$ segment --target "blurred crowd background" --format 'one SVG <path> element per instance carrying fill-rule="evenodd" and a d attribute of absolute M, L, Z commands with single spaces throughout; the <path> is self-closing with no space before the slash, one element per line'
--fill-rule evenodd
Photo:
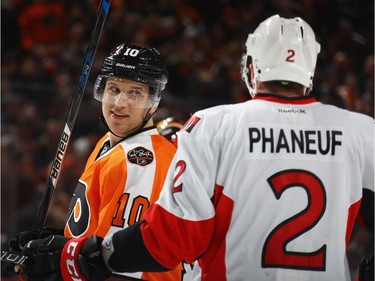
<path fill-rule="evenodd" d="M 240 76 L 240 62 L 247 36 L 261 21 L 276 13 L 284 17 L 300 16 L 311 25 L 322 48 L 318 61 L 314 82 L 313 94 L 322 102 L 374 116 L 374 0 L 227 0 L 113 0 L 111 5 L 73 132 L 47 222 L 48 227 L 63 228 L 71 196 L 93 145 L 106 131 L 99 119 L 100 107 L 98 102 L 92 98 L 92 88 L 96 77 L 100 72 L 102 61 L 116 46 L 124 42 L 157 47 L 166 61 L 170 75 L 167 87 L 163 94 L 156 121 L 172 116 L 184 122 L 197 110 L 215 105 L 241 102 L 251 98 Z M 99 1 L 95 0 L 1 0 L 1 248 L 6 249 L 9 238 L 19 231 L 31 229 L 48 175 L 50 162 L 55 154 L 82 62 Z M 354 279 L 360 258 L 373 252 L 373 240 L 367 231 L 356 225 L 348 250 L 348 256 Z M 2 273 L 2 280 L 11 279 Z"/>

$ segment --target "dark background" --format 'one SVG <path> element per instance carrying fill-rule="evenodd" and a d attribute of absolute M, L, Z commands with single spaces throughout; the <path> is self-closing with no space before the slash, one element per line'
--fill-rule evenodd
<path fill-rule="evenodd" d="M 74 129 L 50 211 L 47 224 L 52 227 L 63 228 L 70 198 L 82 171 L 87 157 L 96 142 L 105 131 L 98 118 L 100 111 L 98 102 L 92 98 L 92 88 L 104 57 L 116 46 L 124 42 L 157 47 L 167 62 L 170 78 L 156 117 L 156 121 L 171 115 L 185 122 L 192 113 L 200 109 L 220 104 L 241 102 L 250 98 L 245 85 L 240 76 L 240 61 L 248 33 L 253 31 L 264 19 L 276 13 L 284 17 L 302 17 L 311 25 L 321 46 L 314 82 L 313 93 L 320 101 L 369 115 L 374 117 L 374 1 L 354 0 L 307 0 L 295 1 L 287 0 L 263 1 L 223 0 L 217 1 L 199 0 L 134 0 L 130 1 L 112 0 L 112 2 Z M 9 237 L 22 230 L 29 230 L 32 226 L 49 170 L 49 165 L 55 153 L 77 78 L 80 72 L 84 53 L 99 1 L 95 0 L 66 1 L 52 0 L 3 0 L 1 14 L 1 246 L 6 249 Z M 354 279 L 360 257 L 373 251 L 373 241 L 368 232 L 357 225 L 348 248 L 348 256 Z M 1 280 L 14 280 L 3 274 Z"/>

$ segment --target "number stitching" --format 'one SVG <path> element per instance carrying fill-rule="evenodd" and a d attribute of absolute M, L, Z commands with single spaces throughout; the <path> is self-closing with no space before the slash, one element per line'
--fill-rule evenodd
<path fill-rule="evenodd" d="M 279 200 L 285 190 L 298 186 L 303 188 L 306 192 L 308 197 L 308 203 L 305 209 L 293 216 L 277 225 L 269 234 L 263 246 L 262 257 L 262 267 L 284 268 L 288 268 L 304 270 L 325 271 L 326 265 L 326 244 L 319 249 L 313 252 L 306 253 L 286 251 L 287 244 L 311 229 L 317 224 L 325 212 L 326 206 L 326 194 L 324 186 L 320 179 L 312 173 L 304 170 L 285 170 L 271 176 L 267 180 L 277 200 Z"/>
<path fill-rule="evenodd" d="M 176 186 L 175 185 L 177 181 L 181 175 L 185 170 L 186 169 L 186 165 L 185 161 L 181 160 L 176 163 L 176 168 L 174 169 L 180 168 L 179 172 L 177 174 L 173 179 L 173 185 L 174 183 L 173 189 L 173 193 L 181 192 L 182 190 L 183 184 L 181 183 L 180 185 Z"/>
<path fill-rule="evenodd" d="M 128 213 L 128 218 L 127 220 L 124 218 L 126 213 L 127 208 L 130 195 L 129 193 L 125 193 L 121 195 L 118 201 L 118 206 L 116 209 L 114 217 L 112 219 L 112 226 L 120 227 L 124 227 L 126 222 L 128 226 L 139 221 L 142 217 L 145 210 L 149 208 L 150 204 L 148 198 L 143 196 L 139 196 L 135 197 L 130 205 L 130 209 Z"/>
<path fill-rule="evenodd" d="M 125 193 L 121 195 L 118 201 L 118 206 L 116 209 L 114 217 L 113 216 L 111 225 L 114 226 L 119 227 L 123 227 L 125 223 L 125 221 L 124 217 L 126 208 L 129 198 L 129 193 Z"/>

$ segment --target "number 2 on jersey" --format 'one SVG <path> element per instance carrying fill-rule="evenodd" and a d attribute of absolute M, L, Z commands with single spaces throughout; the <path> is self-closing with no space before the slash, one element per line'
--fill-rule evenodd
<path fill-rule="evenodd" d="M 262 268 L 270 267 L 277 268 L 288 268 L 304 270 L 324 271 L 326 267 L 326 245 L 321 246 L 321 248 L 313 252 L 292 252 L 286 250 L 287 244 L 312 228 L 317 224 L 325 212 L 326 206 L 326 194 L 324 186 L 320 179 L 315 175 L 310 172 L 303 170 L 286 170 L 275 174 L 267 180 L 277 200 L 282 196 L 283 192 L 290 188 L 301 187 L 307 192 L 308 202 L 306 208 L 297 214 L 282 222 L 273 229 L 268 236 L 263 246 L 262 259 Z"/>

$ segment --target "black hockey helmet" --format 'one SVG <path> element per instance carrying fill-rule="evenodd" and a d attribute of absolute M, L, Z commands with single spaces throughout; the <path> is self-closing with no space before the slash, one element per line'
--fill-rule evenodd
<path fill-rule="evenodd" d="M 163 91 L 168 80 L 168 72 L 164 63 L 160 56 L 160 52 L 155 48 L 147 48 L 131 44 L 125 43 L 117 47 L 117 49 L 105 58 L 102 69 L 102 74 L 97 77 L 94 88 L 94 95 L 95 99 L 102 101 L 103 94 L 108 77 L 115 77 L 134 81 L 148 85 L 150 88 L 150 94 L 153 105 L 157 105 L 160 101 L 162 91 Z"/>

